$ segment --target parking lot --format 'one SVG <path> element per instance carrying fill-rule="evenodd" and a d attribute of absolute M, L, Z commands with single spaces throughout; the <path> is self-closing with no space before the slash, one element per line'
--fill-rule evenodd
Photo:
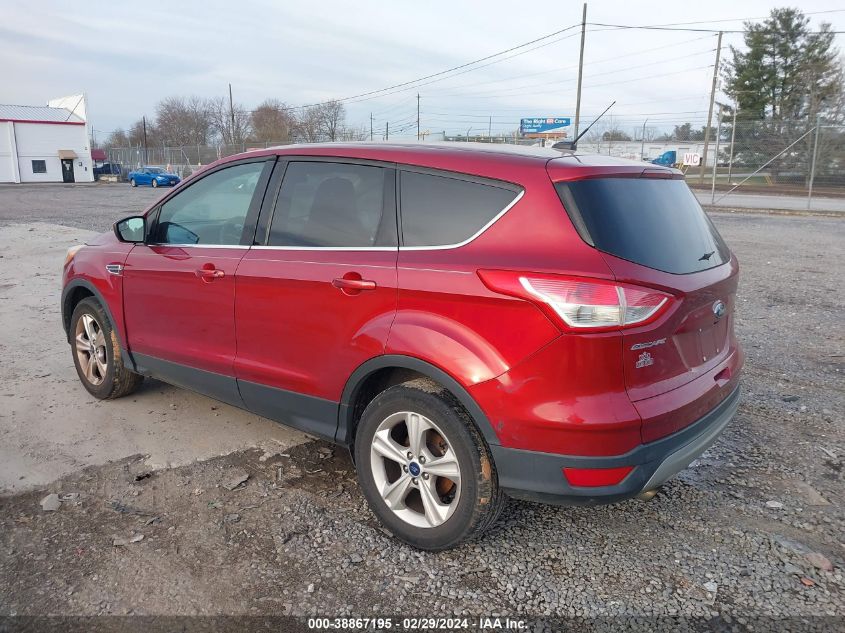
<path fill-rule="evenodd" d="M 747 354 L 743 397 L 737 417 L 714 446 L 652 499 L 591 508 L 562 508 L 512 501 L 495 527 L 480 541 L 443 553 L 421 553 L 396 542 L 375 522 L 355 482 L 354 469 L 344 451 L 212 400 L 150 380 L 135 394 L 119 401 L 95 402 L 78 382 L 59 319 L 60 271 L 65 249 L 156 200 L 164 191 L 106 184 L 82 186 L 0 186 L 0 552 L 0 615 L 20 614 L 297 614 L 508 614 L 578 616 L 841 617 L 845 611 L 845 520 L 843 486 L 845 458 L 845 315 L 845 220 L 839 218 L 720 213 L 711 216 L 742 264 L 737 328 Z M 58 511 L 44 512 L 39 502 L 50 492 L 64 498 Z"/>

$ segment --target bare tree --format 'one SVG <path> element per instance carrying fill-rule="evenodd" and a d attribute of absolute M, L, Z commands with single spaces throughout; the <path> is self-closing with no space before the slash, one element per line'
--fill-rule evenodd
<path fill-rule="evenodd" d="M 313 142 L 341 140 L 341 133 L 345 126 L 346 113 L 344 105 L 335 99 L 327 102 L 315 105 L 304 109 L 297 121 L 297 135 L 307 142 Z"/>
<path fill-rule="evenodd" d="M 296 121 L 296 133 L 299 138 L 306 142 L 311 143 L 322 141 L 321 114 L 320 105 L 316 105 L 303 109 Z"/>
<path fill-rule="evenodd" d="M 340 129 L 337 136 L 337 140 L 344 141 L 359 141 L 368 140 L 370 135 L 368 127 L 363 125 L 357 128 L 353 127 L 344 127 Z"/>
<path fill-rule="evenodd" d="M 209 104 L 211 127 L 223 144 L 228 145 L 237 145 L 245 143 L 250 134 L 250 114 L 241 104 L 234 104 L 231 109 L 228 99 L 220 96 L 211 100 Z"/>
<path fill-rule="evenodd" d="M 145 142 L 144 128 L 144 124 L 142 120 L 137 120 L 129 129 L 128 134 L 129 144 L 134 147 L 143 146 Z M 146 124 L 146 141 L 148 146 L 155 146 L 160 145 L 158 131 L 153 121 L 148 120 Z"/>
<path fill-rule="evenodd" d="M 631 136 L 622 130 L 618 128 L 612 128 L 602 133 L 602 140 L 607 141 L 632 141 Z"/>
<path fill-rule="evenodd" d="M 168 97 L 157 104 L 155 125 L 160 141 L 168 145 L 176 146 L 206 144 L 209 140 L 211 130 L 210 105 L 208 101 L 199 97 L 193 96 L 187 98 L 181 97 Z"/>
<path fill-rule="evenodd" d="M 127 132 L 120 128 L 112 131 L 103 144 L 102 144 L 104 148 L 125 148 L 131 145 Z"/>
<path fill-rule="evenodd" d="M 346 119 L 345 107 L 342 103 L 336 100 L 332 100 L 325 103 L 318 105 L 319 111 L 319 123 L 323 136 L 332 141 L 338 140 L 338 135 L 341 129 L 345 127 L 345 117 Z"/>
<path fill-rule="evenodd" d="M 276 99 L 267 99 L 251 112 L 252 140 L 260 142 L 273 142 L 286 143 L 291 141 L 293 132 L 296 125 L 296 120 L 291 111 L 284 103 Z"/>
<path fill-rule="evenodd" d="M 633 136 L 635 140 L 639 140 L 649 142 L 653 141 L 657 136 L 657 129 L 652 126 L 648 126 L 644 129 L 640 128 L 634 130 Z"/>

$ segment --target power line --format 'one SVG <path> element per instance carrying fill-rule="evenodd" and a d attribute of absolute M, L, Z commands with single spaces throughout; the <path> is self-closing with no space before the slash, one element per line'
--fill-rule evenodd
<path fill-rule="evenodd" d="M 661 61 L 645 63 L 627 67 L 615 69 L 598 73 L 591 73 L 589 77 L 596 77 L 610 75 L 631 70 L 676 62 L 677 61 L 705 54 L 711 53 L 716 49 L 707 49 L 709 50 L 700 51 L 686 55 L 675 57 Z M 510 92 L 529 88 L 556 85 L 575 82 L 577 78 L 567 78 L 567 79 L 516 86 L 505 89 Z M 460 96 L 464 93 L 441 95 L 442 96 Z M 501 80 L 502 81 L 509 81 L 509 79 Z M 433 94 L 440 94 L 435 91 Z"/>
<path fill-rule="evenodd" d="M 449 76 L 435 79 L 382 94 L 354 101 L 350 101 L 350 103 L 358 103 L 369 100 L 403 92 L 410 90 L 417 90 L 421 87 L 442 81 L 448 80 L 470 72 L 473 72 L 481 69 L 533 51 L 551 45 L 578 35 L 578 32 L 573 34 L 559 38 L 553 40 L 513 54 L 503 58 L 494 60 L 482 65 L 467 69 Z"/>
<path fill-rule="evenodd" d="M 411 85 L 430 79 L 442 76 L 455 71 L 463 69 L 526 47 L 550 38 L 580 26 L 580 22 L 532 40 L 463 64 L 441 71 L 412 80 L 392 85 L 387 87 L 333 100 L 333 101 L 346 102 L 360 99 L 399 88 L 410 87 L 417 87 Z M 300 109 L 325 104 L 332 100 L 322 102 L 290 107 L 286 109 Z"/>
<path fill-rule="evenodd" d="M 739 18 L 729 18 L 713 20 L 705 20 L 676 23 L 668 23 L 656 25 L 650 25 L 656 27 L 683 26 L 701 24 L 706 24 L 730 22 L 743 22 L 753 20 L 763 20 L 771 17 L 771 15 L 764 16 L 755 16 Z M 823 14 L 845 12 L 845 9 L 834 9 L 830 10 L 825 10 L 810 12 L 802 12 L 804 16 Z"/>
<path fill-rule="evenodd" d="M 540 87 L 553 85 L 550 83 L 544 83 L 531 86 L 522 86 L 495 93 L 485 93 L 467 94 L 463 93 L 441 94 L 438 96 L 445 97 L 460 97 L 466 99 L 471 99 L 505 97 L 511 97 L 523 90 L 533 87 Z M 687 68 L 671 72 L 636 77 L 626 80 L 607 82 L 595 84 L 588 84 L 583 87 L 590 88 L 621 84 L 655 78 L 660 78 L 703 69 L 706 68 L 712 68 L 713 64 Z M 536 93 L 539 94 L 548 94 L 550 91 Z"/>
<path fill-rule="evenodd" d="M 709 97 L 709 92 L 696 95 L 666 99 L 652 99 L 644 101 L 618 103 L 615 107 L 617 110 L 621 107 L 636 105 L 643 105 L 655 103 L 662 104 L 672 102 L 683 101 L 700 100 Z M 467 112 L 484 112 L 482 116 L 486 117 L 492 108 L 495 112 L 514 112 L 525 113 L 526 109 L 522 107 L 517 108 L 503 107 L 496 106 L 495 108 L 486 107 L 482 108 L 478 107 L 469 107 L 461 106 L 461 109 Z M 430 100 L 442 109 L 449 109 L 449 105 L 445 103 L 434 100 Z"/>
<path fill-rule="evenodd" d="M 577 63 L 572 65 L 533 73 L 522 74 L 508 78 L 497 79 L 461 85 L 464 88 L 495 83 L 512 79 L 519 79 L 554 73 L 577 68 Z M 626 53 L 625 56 L 627 58 L 663 49 L 676 47 L 705 39 L 709 39 L 712 35 L 705 35 L 663 45 Z M 597 60 L 589 61 L 585 61 L 584 66 L 588 66 L 610 62 L 619 62 L 619 56 L 614 56 Z"/>
<path fill-rule="evenodd" d="M 714 29 L 679 27 L 653 25 L 626 25 L 592 22 L 591 21 L 590 26 L 608 27 L 614 30 L 649 30 L 672 31 L 699 32 L 733 34 L 743 34 L 749 31 L 745 29 L 739 30 Z M 845 31 L 808 31 L 812 34 L 827 33 L 838 34 L 845 33 Z"/>
<path fill-rule="evenodd" d="M 480 63 L 526 47 L 571 30 L 579 26 L 578 23 L 565 28 L 494 54 L 433 74 L 389 87 L 344 98 L 337 100 L 342 102 L 349 101 L 354 103 L 358 100 L 370 100 L 361 98 L 382 93 L 394 94 L 401 91 L 400 88 L 415 89 L 436 82 L 418 83 L 434 78 L 441 77 L 438 81 L 449 79 L 505 60 L 504 59 L 473 68 L 467 68 Z M 744 21 L 756 19 L 764 19 L 769 16 L 760 17 L 735 18 L 720 20 L 716 20 L 656 25 L 626 25 L 592 22 L 588 25 L 604 27 L 611 29 L 637 29 L 713 33 L 718 33 L 721 29 L 686 28 L 682 25 L 701 23 L 701 24 L 736 21 Z M 808 15 L 843 12 L 845 9 L 839 9 L 804 13 Z M 745 33 L 745 30 L 722 30 L 723 33 Z M 442 76 L 463 69 L 468 69 L 447 77 Z M 522 54 L 543 46 L 540 46 L 518 54 Z M 841 31 L 828 31 L 835 34 L 844 32 Z M 295 106 L 300 109 L 308 106 Z M 566 37 L 555 41 L 562 41 Z M 602 29 L 590 29 L 593 31 Z M 388 92 L 394 90 L 396 92 Z"/>

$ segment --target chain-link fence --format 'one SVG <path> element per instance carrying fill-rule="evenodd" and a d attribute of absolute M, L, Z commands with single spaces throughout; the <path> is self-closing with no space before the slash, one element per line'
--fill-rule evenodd
<path fill-rule="evenodd" d="M 185 178 L 198 168 L 222 158 L 254 149 L 263 149 L 290 143 L 291 142 L 248 142 L 232 145 L 188 145 L 175 147 L 163 146 L 140 146 L 107 149 L 108 160 L 111 164 L 119 166 L 119 178 L 125 180 L 129 171 L 142 166 L 155 166 L 164 168 Z"/>
<path fill-rule="evenodd" d="M 697 192 L 703 203 L 743 206 L 743 198 L 758 196 L 754 206 L 765 206 L 768 201 L 783 208 L 812 208 L 814 196 L 819 208 L 845 211 L 845 125 L 831 124 L 824 121 L 738 121 L 726 116 L 715 121 L 706 144 L 702 129 L 679 138 L 668 135 L 640 138 L 617 131 L 590 134 L 579 142 L 579 152 L 602 154 L 678 167 L 686 173 L 687 181 Z M 163 167 L 184 177 L 198 168 L 221 158 L 253 149 L 260 149 L 286 144 L 291 142 L 247 142 L 234 145 L 201 145 L 113 148 L 108 149 L 108 161 L 119 166 L 120 177 L 125 178 L 129 171 L 142 165 Z M 433 136 L 427 140 L 465 141 L 535 145 L 543 141 L 511 135 L 497 136 Z M 645 131 L 647 126 L 640 124 L 636 129 Z"/>
<path fill-rule="evenodd" d="M 698 191 L 704 203 L 742 206 L 742 196 L 758 196 L 757 205 L 763 206 L 768 203 L 791 209 L 813 208 L 812 198 L 828 200 L 815 205 L 830 209 L 845 210 L 845 125 L 829 124 L 822 120 L 776 121 L 734 121 L 731 116 L 716 120 L 705 144 L 703 128 L 691 135 L 636 138 L 618 130 L 593 135 L 579 144 L 579 150 L 678 167 L 686 173 L 688 183 Z"/>
<path fill-rule="evenodd" d="M 820 198 L 845 198 L 845 126 L 828 124 L 821 121 L 787 121 L 777 122 L 761 121 L 735 122 L 722 122 L 715 140 L 718 164 L 706 166 L 704 177 L 698 173 L 698 184 L 703 180 L 710 185 L 712 203 L 716 203 L 734 193 L 802 197 L 807 197 L 807 208 L 811 207 L 813 195 Z"/>
<path fill-rule="evenodd" d="M 119 167 L 118 180 L 125 180 L 129 171 L 142 166 L 152 166 L 164 168 L 185 177 L 201 166 L 211 163 L 221 158 L 248 151 L 290 144 L 296 142 L 301 143 L 306 142 L 301 139 L 278 142 L 260 142 L 248 141 L 233 145 L 188 145 L 175 147 L 165 146 L 139 146 L 107 149 L 108 162 Z M 512 135 L 490 136 L 448 137 L 441 134 L 429 137 L 426 141 L 485 142 L 501 144 L 536 145 L 542 142 L 535 139 L 527 139 Z M 376 139 L 381 140 L 381 136 L 375 135 Z M 409 142 L 403 138 L 401 142 Z"/>

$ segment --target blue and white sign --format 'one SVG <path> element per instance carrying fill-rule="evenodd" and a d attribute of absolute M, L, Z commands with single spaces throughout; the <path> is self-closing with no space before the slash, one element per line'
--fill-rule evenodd
<path fill-rule="evenodd" d="M 572 120 L 568 117 L 539 117 L 537 118 L 522 118 L 520 124 L 520 131 L 524 134 L 562 134 L 567 132 Z"/>

